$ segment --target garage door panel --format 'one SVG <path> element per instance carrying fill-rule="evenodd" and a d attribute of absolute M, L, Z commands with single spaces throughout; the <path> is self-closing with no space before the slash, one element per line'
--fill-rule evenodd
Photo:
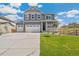
<path fill-rule="evenodd" d="M 40 25 L 30 25 L 26 27 L 26 32 L 36 33 L 40 32 Z"/>

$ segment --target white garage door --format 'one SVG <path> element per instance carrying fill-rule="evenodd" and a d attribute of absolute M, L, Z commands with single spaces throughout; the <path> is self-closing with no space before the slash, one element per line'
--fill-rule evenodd
<path fill-rule="evenodd" d="M 35 33 L 39 33 L 40 31 L 40 25 L 38 24 L 34 25 L 36 24 L 32 25 L 34 24 L 30 25 L 27 25 L 26 28 L 26 32 Z"/>

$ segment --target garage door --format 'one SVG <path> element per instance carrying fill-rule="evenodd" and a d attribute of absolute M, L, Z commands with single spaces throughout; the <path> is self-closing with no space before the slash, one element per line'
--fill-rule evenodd
<path fill-rule="evenodd" d="M 34 24 L 30 25 L 26 25 L 26 32 L 35 33 L 39 33 L 40 31 L 40 25 L 38 24 L 34 25 L 36 24 L 32 25 Z"/>

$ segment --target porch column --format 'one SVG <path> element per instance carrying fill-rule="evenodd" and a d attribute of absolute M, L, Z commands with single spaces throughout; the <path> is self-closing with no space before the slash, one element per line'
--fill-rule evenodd
<path fill-rule="evenodd" d="M 43 23 L 41 21 L 40 30 L 42 33 L 43 31 Z"/>
<path fill-rule="evenodd" d="M 48 31 L 47 28 L 47 21 L 46 24 L 46 31 Z"/>

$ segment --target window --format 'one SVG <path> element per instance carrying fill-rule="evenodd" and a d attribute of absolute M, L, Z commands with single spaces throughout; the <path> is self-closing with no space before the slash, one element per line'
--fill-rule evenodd
<path fill-rule="evenodd" d="M 48 19 L 48 16 L 46 16 L 46 19 Z"/>
<path fill-rule="evenodd" d="M 29 19 L 28 18 L 28 15 L 27 14 L 23 15 L 25 16 L 25 20 Z"/>
<path fill-rule="evenodd" d="M 27 18 L 27 15 L 25 15 L 25 18 Z"/>
<path fill-rule="evenodd" d="M 32 15 L 32 18 L 34 18 L 34 15 Z"/>
<path fill-rule="evenodd" d="M 41 15 L 38 15 L 38 18 L 41 18 Z"/>
<path fill-rule="evenodd" d="M 31 14 L 29 14 L 29 17 L 31 17 Z"/>
<path fill-rule="evenodd" d="M 51 19 L 51 16 L 49 16 L 49 19 Z"/>
<path fill-rule="evenodd" d="M 46 19 L 51 19 L 51 16 L 46 16 Z"/>

